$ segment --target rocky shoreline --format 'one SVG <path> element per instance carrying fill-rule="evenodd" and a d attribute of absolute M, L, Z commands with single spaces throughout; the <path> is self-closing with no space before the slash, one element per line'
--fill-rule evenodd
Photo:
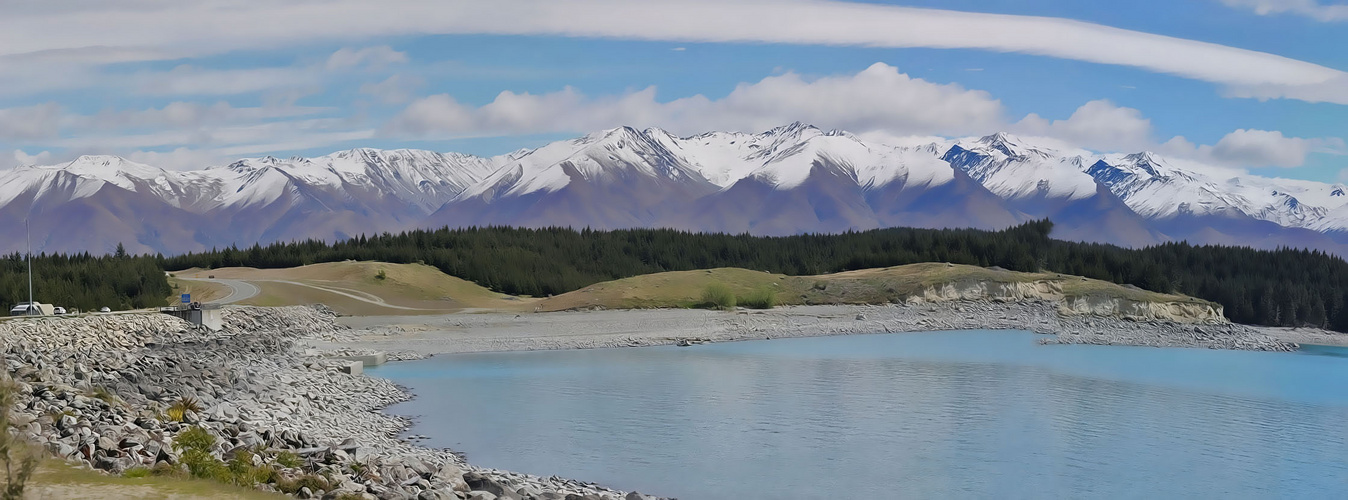
<path fill-rule="evenodd" d="M 276 472 L 258 488 L 271 491 L 301 483 L 307 486 L 288 492 L 302 498 L 533 499 L 647 499 L 651 497 L 558 477 L 545 478 L 472 466 L 451 451 L 424 448 L 398 438 L 411 423 L 379 411 L 412 396 L 387 380 L 346 373 L 337 354 L 356 354 L 376 348 L 390 353 L 390 359 L 411 359 L 444 352 L 644 346 L 826 335 L 972 329 L 1016 329 L 1048 334 L 1042 343 L 1130 345 L 1288 351 L 1298 347 L 1249 327 L 1218 321 L 1186 323 L 1063 313 L 1053 301 L 963 300 L 874 306 L 800 306 L 761 311 L 648 310 L 510 314 L 466 314 L 420 318 L 409 324 L 400 319 L 342 318 L 357 329 L 338 323 L 331 311 L 321 307 L 225 308 L 223 330 L 209 331 L 165 314 L 149 313 L 57 318 L 29 318 L 0 322 L 7 371 L 14 380 L 18 405 L 11 419 L 16 431 L 62 459 L 117 474 L 136 467 L 182 467 L 183 456 L 174 443 L 190 429 L 203 428 L 215 438 L 209 454 L 223 462 L 242 455 Z M 165 410 L 188 399 L 195 407 L 174 416 Z M 282 461 L 283 451 L 299 460 Z"/>
<path fill-rule="evenodd" d="M 17 404 L 11 415 L 12 429 L 61 459 L 117 474 L 136 467 L 181 467 L 185 457 L 177 443 L 189 429 L 205 429 L 215 440 L 208 453 L 225 462 L 241 455 L 275 473 L 258 488 L 276 491 L 281 485 L 305 485 L 290 493 L 300 498 L 535 499 L 647 499 L 651 497 L 557 477 L 542 477 L 474 467 L 452 452 L 419 447 L 397 439 L 410 423 L 379 410 L 411 396 L 386 380 L 345 373 L 337 360 L 305 354 L 295 343 L 300 338 L 341 339 L 345 327 L 334 323 L 332 313 L 316 307 L 246 308 L 225 308 L 223 330 L 212 332 L 167 315 L 155 313 L 13 320 L 0 323 L 7 371 L 13 379 Z M 165 410 L 188 399 L 190 409 L 177 414 Z"/>

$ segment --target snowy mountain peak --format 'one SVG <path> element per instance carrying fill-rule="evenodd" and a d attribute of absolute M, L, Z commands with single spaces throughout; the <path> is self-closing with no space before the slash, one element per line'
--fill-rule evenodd
<path fill-rule="evenodd" d="M 170 174 L 165 170 L 145 164 L 134 162 L 118 156 L 96 155 L 84 155 L 60 167 L 38 167 L 42 168 L 54 168 L 83 177 L 107 182 L 128 189 L 134 190 L 135 181 L 152 181 L 159 179 L 161 184 L 166 183 Z"/>
<path fill-rule="evenodd" d="M 1022 157 L 1029 156 L 1033 153 L 1039 153 L 1040 156 L 1047 156 L 1044 152 L 1039 149 L 1027 146 L 1025 141 L 1004 132 L 998 132 L 991 135 L 985 136 L 975 141 L 975 147 L 987 151 L 995 151 L 1009 157 Z"/>
<path fill-rule="evenodd" d="M 810 131 L 819 131 L 818 127 L 798 121 L 796 121 L 789 124 L 781 126 L 769 130 L 760 135 L 772 136 L 793 135 L 799 135 L 807 133 Z"/>
<path fill-rule="evenodd" d="M 1131 166 L 1144 172 L 1152 176 L 1163 176 L 1163 172 L 1164 168 L 1161 161 L 1153 153 L 1145 151 L 1124 156 L 1124 161 Z"/>

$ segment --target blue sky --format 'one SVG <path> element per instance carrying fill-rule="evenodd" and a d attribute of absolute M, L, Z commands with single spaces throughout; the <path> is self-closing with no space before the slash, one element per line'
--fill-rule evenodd
<path fill-rule="evenodd" d="M 685 135 L 715 129 L 755 132 L 796 119 L 894 142 L 914 136 L 964 137 L 1003 131 L 1100 152 L 1151 151 L 1265 175 L 1335 182 L 1348 178 L 1348 5 L 1309 0 L 1222 0 L 1103 2 L 1052 0 L 922 0 L 860 3 L 818 0 L 623 2 L 619 1 L 481 2 L 389 1 L 376 12 L 368 2 L 325 0 L 279 6 L 266 2 L 88 2 L 84 10 L 0 1 L 0 123 L 0 168 L 21 164 L 55 164 L 81 154 L 116 154 L 166 168 L 198 168 L 248 156 L 317 155 L 352 147 L 409 147 L 493 155 L 618 125 L 657 126 Z"/>

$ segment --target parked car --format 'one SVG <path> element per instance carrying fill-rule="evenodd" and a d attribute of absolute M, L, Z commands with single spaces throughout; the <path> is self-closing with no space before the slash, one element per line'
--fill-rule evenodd
<path fill-rule="evenodd" d="M 64 307 L 59 307 L 59 306 L 53 308 L 53 314 L 58 315 L 64 315 L 68 313 Z"/>
<path fill-rule="evenodd" d="M 99 312 L 103 313 L 107 313 L 111 312 L 110 308 L 105 306 L 99 309 Z"/>

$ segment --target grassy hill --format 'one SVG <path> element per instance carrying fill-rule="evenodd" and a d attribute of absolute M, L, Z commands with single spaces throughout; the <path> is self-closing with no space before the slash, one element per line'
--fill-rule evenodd
<path fill-rule="evenodd" d="M 1109 282 L 1053 273 L 1028 273 L 947 263 L 927 263 L 809 276 L 793 276 L 736 268 L 655 273 L 599 283 L 575 291 L 546 298 L 517 297 L 496 293 L 472 282 L 449 276 L 427 265 L 368 262 L 340 262 L 281 269 L 226 268 L 211 270 L 193 269 L 176 273 L 175 283 L 193 289 L 194 297 L 207 301 L 230 293 L 219 283 L 184 280 L 210 277 L 244 281 L 260 287 L 261 293 L 239 304 L 270 306 L 323 303 L 346 315 L 416 315 L 478 310 L 531 311 L 555 311 L 593 308 L 620 309 L 698 307 L 704 305 L 704 293 L 712 286 L 724 287 L 743 304 L 769 297 L 772 305 L 838 304 L 881 304 L 901 301 L 947 284 L 959 286 L 980 283 L 1048 283 L 1054 296 L 1117 298 L 1140 302 L 1173 302 L 1210 303 L 1186 296 L 1155 293 Z"/>
<path fill-rule="evenodd" d="M 993 268 L 937 263 L 925 263 L 811 276 L 790 276 L 734 268 L 658 273 L 600 283 L 575 291 L 542 300 L 536 306 L 541 312 L 596 307 L 615 308 L 697 307 L 704 302 L 703 293 L 712 285 L 723 285 L 739 298 L 770 293 L 777 305 L 828 304 L 879 304 L 902 301 L 931 288 L 949 284 L 985 282 L 994 283 L 1023 283 L 1046 282 L 1056 283 L 1065 298 L 1088 297 L 1118 298 L 1142 302 L 1208 302 L 1184 296 L 1157 293 L 1103 281 L 1052 273 L 1024 273 Z"/>
<path fill-rule="evenodd" d="M 319 303 L 325 304 L 344 315 L 386 315 L 437 314 L 473 309 L 521 309 L 534 300 L 500 294 L 468 281 L 447 275 L 435 268 L 419 264 L 394 264 L 378 262 L 336 262 L 281 269 L 225 268 L 211 270 L 191 269 L 175 273 L 174 281 L 181 287 L 192 286 L 194 295 L 207 302 L 228 295 L 228 288 L 218 283 L 192 280 L 210 278 L 244 281 L 258 287 L 261 293 L 238 303 L 246 305 L 274 306 Z"/>

